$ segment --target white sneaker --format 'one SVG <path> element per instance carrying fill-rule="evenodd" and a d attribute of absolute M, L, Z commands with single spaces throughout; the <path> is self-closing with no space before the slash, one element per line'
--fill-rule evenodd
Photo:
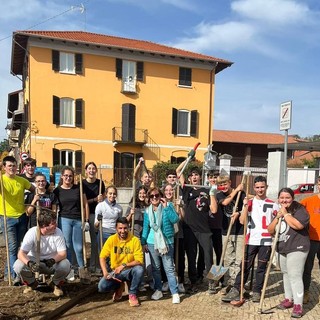
<path fill-rule="evenodd" d="M 152 300 L 158 300 L 162 298 L 163 296 L 162 292 L 160 290 L 156 290 L 151 297 Z"/>
<path fill-rule="evenodd" d="M 75 274 L 74 269 L 71 269 L 69 273 L 66 278 L 66 279 L 68 282 L 72 282 L 75 281 Z"/>
<path fill-rule="evenodd" d="M 185 293 L 184 283 L 183 285 L 183 283 L 179 283 L 178 286 L 178 292 L 181 293 Z"/>
<path fill-rule="evenodd" d="M 165 292 L 169 291 L 169 287 L 168 282 L 164 282 L 162 286 L 162 291 Z"/>
<path fill-rule="evenodd" d="M 179 304 L 180 302 L 180 297 L 178 293 L 176 293 L 172 295 L 172 303 L 175 304 Z"/>

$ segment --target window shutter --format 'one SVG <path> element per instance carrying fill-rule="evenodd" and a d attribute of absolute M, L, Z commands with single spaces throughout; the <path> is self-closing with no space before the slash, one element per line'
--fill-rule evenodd
<path fill-rule="evenodd" d="M 190 136 L 196 137 L 197 136 L 198 122 L 198 114 L 197 110 L 192 110 L 191 113 L 191 119 L 190 132 Z"/>
<path fill-rule="evenodd" d="M 137 80 L 139 81 L 143 81 L 144 64 L 143 62 L 137 62 Z"/>
<path fill-rule="evenodd" d="M 135 119 L 136 109 L 135 105 L 131 104 L 123 104 L 122 107 L 122 141 L 127 141 L 134 142 L 135 140 L 135 123 L 136 123 Z"/>
<path fill-rule="evenodd" d="M 83 158 L 83 154 L 82 150 L 76 150 L 75 153 L 75 170 L 77 174 L 82 174 L 82 168 Z"/>
<path fill-rule="evenodd" d="M 82 54 L 75 54 L 75 64 L 76 74 L 82 74 L 83 72 L 83 59 Z"/>
<path fill-rule="evenodd" d="M 122 79 L 122 59 L 118 59 L 117 57 L 116 62 L 116 76 L 118 79 Z"/>
<path fill-rule="evenodd" d="M 75 119 L 76 119 L 75 123 L 76 127 L 83 127 L 83 99 L 76 99 L 75 104 L 76 102 L 76 110 Z"/>
<path fill-rule="evenodd" d="M 60 71 L 60 63 L 59 61 L 60 55 L 59 51 L 55 50 L 52 50 L 52 70 L 56 71 Z"/>
<path fill-rule="evenodd" d="M 60 98 L 56 96 L 53 96 L 53 124 L 60 125 Z"/>
<path fill-rule="evenodd" d="M 178 110 L 174 108 L 172 108 L 172 134 L 176 135 L 177 133 L 178 117 Z"/>
<path fill-rule="evenodd" d="M 52 149 L 53 161 L 53 166 L 61 164 L 60 163 L 60 151 L 58 149 L 54 148 Z"/>
<path fill-rule="evenodd" d="M 180 67 L 179 70 L 179 85 L 190 86 L 191 86 L 192 82 L 192 70 L 193 69 L 189 68 Z"/>
<path fill-rule="evenodd" d="M 121 170 L 118 170 L 121 168 L 120 161 L 120 153 L 116 151 L 114 151 L 114 160 L 113 165 L 114 169 L 113 175 L 114 179 L 114 183 L 115 185 L 119 185 L 119 181 L 121 181 Z"/>

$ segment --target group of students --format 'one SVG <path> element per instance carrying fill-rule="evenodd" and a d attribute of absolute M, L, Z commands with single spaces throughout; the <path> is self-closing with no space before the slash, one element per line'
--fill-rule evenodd
<path fill-rule="evenodd" d="M 225 303 L 240 299 L 241 284 L 245 283 L 258 255 L 252 299 L 255 303 L 260 301 L 265 274 L 271 251 L 272 238 L 276 232 L 276 228 L 280 228 L 277 250 L 280 267 L 283 274 L 285 298 L 279 305 L 280 310 L 293 307 L 292 317 L 302 317 L 303 300 L 307 301 L 315 255 L 319 256 L 320 226 L 317 215 L 320 211 L 318 195 L 303 200 L 300 204 L 294 200 L 293 190 L 285 187 L 279 191 L 277 203 L 267 198 L 267 182 L 264 176 L 255 176 L 253 184 L 254 195 L 245 195 L 243 182 L 233 189 L 229 176 L 210 170 L 207 175 L 211 188 L 202 185 L 201 170 L 193 166 L 185 177 L 183 170 L 187 159 L 179 165 L 175 171 L 167 171 L 166 184 L 161 188 L 153 186 L 152 175 L 148 172 L 143 173 L 125 214 L 116 200 L 118 190 L 113 186 L 105 187 L 103 182 L 97 178 L 97 166 L 91 161 L 85 166 L 86 176 L 81 185 L 75 183 L 75 173 L 71 167 L 63 167 L 60 184 L 50 193 L 44 174 L 33 174 L 35 163 L 33 159 L 27 159 L 25 166 L 25 178 L 16 176 L 16 160 L 12 157 L 5 157 L 3 161 L 4 174 L 3 179 L 7 219 L 7 231 L 10 238 L 9 246 L 11 274 L 17 282 L 22 280 L 28 285 L 27 289 L 34 289 L 37 284 L 32 272 L 47 269 L 59 271 L 53 278 L 54 291 L 57 296 L 64 294 L 60 286 L 65 279 L 73 280 L 75 267 L 83 268 L 85 264 L 83 253 L 83 230 L 90 231 L 91 243 L 90 269 L 94 272 L 102 270 L 102 278 L 97 286 L 100 292 L 114 291 L 114 301 L 119 300 L 122 296 L 124 281 L 130 280 L 129 301 L 132 306 L 138 306 L 137 292 L 148 281 L 154 291 L 150 299 L 156 300 L 161 299 L 165 290 L 170 290 L 173 303 L 180 303 L 179 293 L 185 293 L 185 254 L 188 262 L 187 274 L 190 282 L 189 291 L 196 292 L 204 277 L 211 272 L 214 251 L 217 265 L 220 263 L 223 245 L 227 249 L 223 262 L 228 271 L 219 281 L 208 280 L 208 292 L 212 294 L 220 292 Z M 45 252 L 40 264 L 35 261 L 36 220 L 35 216 L 37 205 L 49 210 L 42 214 L 38 220 L 42 236 L 48 235 L 51 240 L 42 247 L 47 248 L 55 234 L 55 253 Z M 18 201 L 26 190 L 31 191 L 25 198 L 27 206 Z M 140 159 L 134 173 L 137 177 L 144 160 Z M 59 207 L 58 224 L 60 229 L 56 228 L 55 207 Z M 29 229 L 18 254 L 18 248 L 28 225 Z M 244 283 L 241 278 L 242 259 L 244 260 Z M 1 212 L 0 221 L 3 229 L 3 212 Z M 244 224 L 248 231 L 244 235 Z M 103 249 L 99 244 L 102 237 Z M 36 183 L 36 189 L 31 183 Z"/>

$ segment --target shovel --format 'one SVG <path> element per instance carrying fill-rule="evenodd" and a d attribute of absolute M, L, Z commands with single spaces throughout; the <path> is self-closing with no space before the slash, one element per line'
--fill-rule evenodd
<path fill-rule="evenodd" d="M 219 265 L 213 265 L 207 275 L 207 278 L 211 280 L 218 281 L 223 277 L 228 270 L 230 268 L 222 266 L 226 252 L 227 246 L 230 236 L 232 227 L 234 223 L 232 219 L 231 218 L 229 225 L 226 237 L 225 245 L 224 245 L 222 254 Z M 241 192 L 240 190 L 237 195 L 236 201 L 234 206 L 233 209 L 233 213 L 235 213 L 237 209 L 240 198 Z M 243 175 L 241 183 L 243 184 L 244 183 L 245 175 Z"/>
<path fill-rule="evenodd" d="M 83 189 L 82 178 L 79 174 L 80 192 L 81 214 L 82 226 L 82 238 L 84 266 L 85 267 L 79 267 L 79 275 L 81 283 L 86 284 L 90 284 L 91 282 L 91 277 L 90 273 L 87 268 L 87 261 L 86 254 L 87 254 L 86 250 L 85 231 L 84 229 L 85 219 L 83 193 Z"/>
<path fill-rule="evenodd" d="M 275 254 L 276 246 L 277 244 L 280 231 L 281 223 L 281 219 L 278 220 L 276 227 L 276 233 L 274 238 L 273 241 L 271 253 L 269 260 L 267 269 L 263 286 L 261 294 L 260 302 L 259 306 L 258 313 L 263 314 L 267 314 L 272 313 L 271 309 L 266 310 L 264 311 L 262 310 L 263 306 L 264 299 L 267 285 L 269 277 L 273 259 Z"/>

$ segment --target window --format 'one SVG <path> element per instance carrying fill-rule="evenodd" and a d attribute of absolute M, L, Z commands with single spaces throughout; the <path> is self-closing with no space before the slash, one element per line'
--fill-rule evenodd
<path fill-rule="evenodd" d="M 122 91 L 125 92 L 131 92 L 135 93 L 136 91 L 136 82 L 139 81 L 143 81 L 143 62 L 138 62 L 119 59 L 116 59 L 116 75 L 118 79 L 122 79 Z"/>
<path fill-rule="evenodd" d="M 192 83 L 192 70 L 193 69 L 189 68 L 180 67 L 179 70 L 179 85 L 182 86 L 187 86 L 191 87 Z"/>
<path fill-rule="evenodd" d="M 61 52 L 53 49 L 52 54 L 52 69 L 59 72 L 63 73 L 74 74 L 82 74 L 82 69 L 83 65 L 82 60 L 82 54 L 78 54 L 65 52 Z"/>
<path fill-rule="evenodd" d="M 76 127 L 83 127 L 83 99 L 77 99 L 75 100 L 71 98 L 60 98 L 53 95 L 53 123 L 57 125 L 63 126 Z"/>
<path fill-rule="evenodd" d="M 65 165 L 74 167 L 76 171 L 76 173 L 82 173 L 83 154 L 82 150 L 63 149 L 59 149 L 53 148 L 53 166 L 58 165 Z"/>
<path fill-rule="evenodd" d="M 191 111 L 183 109 L 179 110 L 178 110 L 174 108 L 172 110 L 172 134 L 176 135 L 187 136 L 197 136 L 198 122 L 198 114 L 197 110 L 193 110 Z"/>

